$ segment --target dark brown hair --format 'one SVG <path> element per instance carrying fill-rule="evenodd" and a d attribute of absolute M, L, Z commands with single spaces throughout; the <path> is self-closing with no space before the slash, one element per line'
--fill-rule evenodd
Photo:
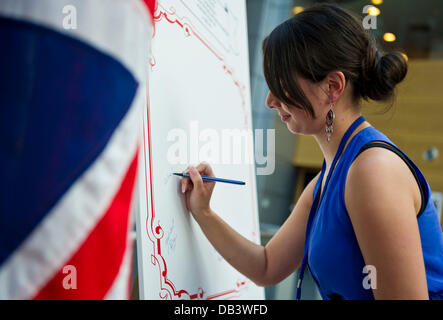
<path fill-rule="evenodd" d="M 330 71 L 342 71 L 348 83 L 352 84 L 354 101 L 358 101 L 362 98 L 366 100 L 386 101 L 392 98 L 395 86 L 405 78 L 407 71 L 407 61 L 400 52 L 394 52 L 383 55 L 376 47 L 375 41 L 363 27 L 361 20 L 345 10 L 331 4 L 320 4 L 307 9 L 284 22 L 278 26 L 264 39 L 262 47 L 264 75 L 269 88 L 273 95 L 285 104 L 306 110 L 314 119 L 315 114 L 311 104 L 297 82 L 296 74 L 315 82 L 320 82 Z"/>

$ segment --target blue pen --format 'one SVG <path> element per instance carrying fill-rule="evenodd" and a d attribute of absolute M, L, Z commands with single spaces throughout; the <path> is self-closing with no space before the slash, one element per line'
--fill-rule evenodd
<path fill-rule="evenodd" d="M 230 183 L 232 184 L 245 185 L 245 182 L 236 180 L 233 180 L 220 178 L 205 176 L 201 176 L 203 180 L 221 182 Z M 190 178 L 189 174 L 183 173 L 173 173 L 174 175 Z"/>

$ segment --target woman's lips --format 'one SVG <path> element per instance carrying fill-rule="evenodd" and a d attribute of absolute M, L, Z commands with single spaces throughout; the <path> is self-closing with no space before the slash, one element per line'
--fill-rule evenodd
<path fill-rule="evenodd" d="M 285 122 L 289 120 L 290 116 L 291 115 L 285 115 L 283 116 L 282 114 L 281 119 L 284 123 Z"/>

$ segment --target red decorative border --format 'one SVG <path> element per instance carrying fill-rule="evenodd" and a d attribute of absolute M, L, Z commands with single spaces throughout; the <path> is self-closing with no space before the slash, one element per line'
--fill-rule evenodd
<path fill-rule="evenodd" d="M 153 38 L 155 37 L 156 31 L 155 24 L 159 22 L 164 18 L 168 22 L 176 25 L 183 29 L 186 37 L 195 36 L 218 60 L 222 63 L 222 67 L 225 72 L 231 76 L 235 86 L 238 88 L 241 97 L 244 116 L 244 124 L 245 128 L 248 128 L 248 114 L 246 108 L 246 96 L 245 92 L 246 88 L 236 77 L 233 69 L 226 64 L 222 54 L 219 53 L 209 41 L 204 39 L 204 38 L 196 29 L 187 17 L 178 17 L 176 14 L 175 8 L 171 7 L 167 10 L 159 4 L 154 14 L 154 25 Z M 151 67 L 155 66 L 155 58 L 151 58 Z"/>
<path fill-rule="evenodd" d="M 233 289 L 214 294 L 209 296 L 205 296 L 206 292 L 200 287 L 197 293 L 190 293 L 183 289 L 177 290 L 174 284 L 167 276 L 167 264 L 161 252 L 161 240 L 164 235 L 164 232 L 158 220 L 156 227 L 154 223 L 155 214 L 153 192 L 151 146 L 150 115 L 149 92 L 149 87 L 147 87 L 147 120 L 149 157 L 150 193 L 150 198 L 148 194 L 148 182 L 146 178 L 146 194 L 147 206 L 151 208 L 151 216 L 148 211 L 146 222 L 146 230 L 149 238 L 153 245 L 153 254 L 151 254 L 151 264 L 159 266 L 160 276 L 160 288 L 159 297 L 162 299 L 184 298 L 193 299 L 207 299 L 207 300 L 224 298 L 227 299 L 240 296 L 241 290 L 247 289 L 247 281 L 237 281 Z M 245 128 L 248 128 L 248 114 L 246 111 L 245 92 L 246 88 L 234 75 L 234 71 L 224 63 L 224 58 L 199 34 L 187 18 L 179 18 L 176 14 L 175 10 L 172 6 L 169 11 L 165 10 L 159 3 L 154 14 L 154 22 L 157 23 L 164 18 L 169 23 L 178 25 L 185 32 L 185 36 L 189 36 L 193 35 L 202 42 L 217 59 L 221 61 L 223 70 L 232 77 L 235 86 L 238 87 L 241 99 L 244 116 L 244 122 Z M 143 121 L 143 139 L 145 167 L 147 173 L 145 127 L 144 118 Z M 252 233 L 254 239 L 257 234 L 257 228 L 254 216 L 254 227 Z M 154 57 L 151 57 L 150 66 L 154 67 L 156 63 Z M 255 202 L 252 194 L 252 200 L 253 208 L 255 208 Z M 155 23 L 153 36 L 155 36 Z M 250 169 L 250 174 L 253 174 L 252 169 Z"/>

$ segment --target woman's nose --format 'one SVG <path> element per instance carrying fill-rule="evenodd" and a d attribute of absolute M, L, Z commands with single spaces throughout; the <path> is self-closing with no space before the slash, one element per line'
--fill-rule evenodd
<path fill-rule="evenodd" d="M 278 99 L 276 99 L 274 95 L 269 91 L 267 96 L 266 99 L 265 103 L 267 107 L 272 109 L 273 108 L 278 108 L 280 105 Z"/>

